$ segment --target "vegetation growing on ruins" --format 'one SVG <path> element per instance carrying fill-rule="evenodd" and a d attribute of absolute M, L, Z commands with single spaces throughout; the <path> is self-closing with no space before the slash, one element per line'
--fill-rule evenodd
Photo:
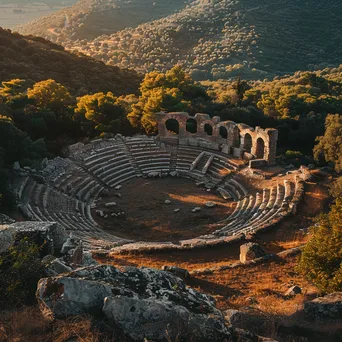
<path fill-rule="evenodd" d="M 342 210 L 342 199 L 340 198 L 336 200 L 336 204 L 331 207 L 331 211 L 327 214 L 321 216 L 316 224 L 312 229 L 313 235 L 309 242 L 305 245 L 299 265 L 299 270 L 323 292 L 329 292 L 342 291 Z"/>

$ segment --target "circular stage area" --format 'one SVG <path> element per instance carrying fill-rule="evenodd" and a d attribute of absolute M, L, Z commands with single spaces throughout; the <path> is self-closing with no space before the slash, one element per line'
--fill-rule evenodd
<path fill-rule="evenodd" d="M 296 207 L 303 194 L 303 183 L 300 169 L 288 174 L 284 173 L 270 179 L 256 179 L 250 176 L 251 169 L 246 165 L 248 161 L 226 153 L 218 147 L 207 145 L 206 141 L 197 138 L 181 144 L 162 142 L 156 137 L 137 136 L 127 138 L 117 134 L 116 138 L 95 140 L 85 145 L 81 143 L 70 146 L 68 158 L 57 158 L 44 162 L 41 170 L 18 169 L 13 171 L 13 186 L 17 195 L 19 208 L 25 217 L 30 220 L 47 222 L 55 222 L 75 237 L 82 240 L 85 249 L 126 250 L 195 248 L 227 243 L 274 225 L 286 216 L 296 211 Z"/>
<path fill-rule="evenodd" d="M 225 201 L 222 197 L 217 196 L 216 192 L 196 184 L 193 180 L 182 178 L 167 178 L 148 179 L 138 178 L 131 181 L 118 190 L 113 190 L 107 195 L 96 202 L 96 208 L 92 208 L 92 215 L 96 222 L 106 231 L 125 238 L 144 241 L 175 241 L 192 238 L 211 233 L 217 230 L 218 226 L 212 223 L 225 219 L 231 213 L 233 203 Z"/>

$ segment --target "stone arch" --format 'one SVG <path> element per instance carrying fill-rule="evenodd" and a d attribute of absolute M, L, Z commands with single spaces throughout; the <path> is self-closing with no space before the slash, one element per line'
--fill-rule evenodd
<path fill-rule="evenodd" d="M 197 133 L 197 121 L 193 118 L 189 118 L 186 122 L 186 131 L 193 134 Z"/>
<path fill-rule="evenodd" d="M 178 120 L 174 119 L 175 118 L 171 118 L 167 120 L 166 119 L 165 126 L 167 130 L 167 131 L 172 133 L 179 134 L 179 124 Z"/>
<path fill-rule="evenodd" d="M 221 138 L 226 139 L 228 138 L 228 131 L 226 127 L 224 126 L 220 126 L 219 129 L 219 136 L 220 134 Z"/>
<path fill-rule="evenodd" d="M 233 148 L 239 148 L 241 144 L 240 130 L 239 129 L 237 126 L 234 126 L 233 130 L 232 145 Z"/>
<path fill-rule="evenodd" d="M 208 123 L 207 122 L 204 126 L 204 131 L 207 135 L 212 136 L 213 134 L 213 129 L 212 125 L 211 125 Z"/>
<path fill-rule="evenodd" d="M 251 153 L 252 148 L 253 144 L 253 140 L 251 134 L 247 133 L 245 133 L 244 138 L 244 151 L 249 152 L 247 153 Z"/>
<path fill-rule="evenodd" d="M 265 144 L 264 140 L 260 137 L 256 140 L 256 158 L 260 159 L 264 159 L 265 151 Z"/>

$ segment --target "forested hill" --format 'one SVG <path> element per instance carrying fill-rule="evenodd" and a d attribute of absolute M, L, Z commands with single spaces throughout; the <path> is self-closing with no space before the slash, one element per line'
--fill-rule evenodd
<path fill-rule="evenodd" d="M 56 34 L 52 38 L 71 49 L 76 49 L 112 65 L 123 67 L 133 67 L 142 72 L 154 70 L 164 71 L 180 61 L 196 80 L 227 78 L 240 75 L 244 78 L 257 79 L 272 78 L 276 75 L 282 75 L 301 70 L 313 70 L 341 64 L 342 28 L 342 8 L 340 0 L 328 0 L 324 1 L 310 0 L 305 1 L 295 0 L 192 0 L 182 10 L 161 19 L 116 32 L 117 28 L 110 27 L 105 23 L 96 22 L 101 26 L 107 25 L 108 32 L 93 39 L 81 39 L 79 32 L 94 32 L 95 15 L 88 15 L 91 20 L 71 21 L 66 31 L 55 29 L 48 20 L 40 20 L 26 28 L 27 32 L 45 35 L 48 29 Z M 143 1 L 130 1 L 131 12 Z M 151 6 L 140 6 L 141 15 L 151 10 Z M 174 3 L 176 2 L 160 0 L 155 3 Z M 65 16 L 62 16 L 60 25 L 65 26 Z M 115 9 L 107 15 L 114 15 Z M 81 26 L 73 26 L 77 21 Z M 126 26 L 135 26 L 128 22 Z M 75 13 L 76 19 L 81 15 Z M 84 12 L 81 16 L 88 17 Z"/>
<path fill-rule="evenodd" d="M 103 34 L 110 34 L 128 27 L 135 27 L 140 24 L 165 17 L 185 7 L 188 0 L 95 0 L 80 0 L 74 5 L 25 25 L 18 27 L 19 31 L 24 34 L 31 34 L 43 37 L 51 40 L 64 41 L 82 39 L 93 39 Z"/>
<path fill-rule="evenodd" d="M 53 79 L 61 83 L 67 87 L 72 94 L 77 95 L 83 95 L 87 93 L 104 92 L 110 91 L 116 94 L 124 94 L 137 93 L 141 78 L 136 72 L 127 70 L 122 70 L 114 66 L 108 66 L 101 62 L 79 53 L 77 54 L 65 51 L 63 47 L 50 42 L 43 39 L 31 36 L 22 36 L 16 33 L 0 28 L 0 82 L 16 78 L 26 80 L 29 85 L 39 81 L 49 79 Z"/>

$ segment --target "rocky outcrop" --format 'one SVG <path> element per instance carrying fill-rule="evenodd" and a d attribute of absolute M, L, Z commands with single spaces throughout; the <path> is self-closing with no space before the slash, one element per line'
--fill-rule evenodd
<path fill-rule="evenodd" d="M 81 268 L 67 274 L 48 278 L 44 278 L 39 281 L 36 295 L 42 312 L 47 317 L 62 318 L 87 313 L 101 315 L 105 315 L 109 321 L 122 329 L 124 333 L 134 340 L 140 341 L 145 338 L 157 341 L 180 338 L 185 339 L 189 338 L 193 341 L 222 341 L 226 338 L 230 338 L 230 333 L 225 324 L 222 313 L 216 308 L 214 299 L 191 288 L 186 287 L 185 283 L 179 278 L 167 272 L 148 268 L 139 268 L 128 267 L 121 271 L 112 266 L 102 265 Z"/>
<path fill-rule="evenodd" d="M 37 222 L 27 221 L 25 222 L 18 222 L 8 225 L 4 225 L 0 226 L 0 253 L 4 252 L 17 241 L 18 241 L 26 237 L 31 241 L 35 243 L 39 246 L 43 246 L 45 254 L 58 254 L 67 236 L 64 228 L 56 223 L 52 222 Z"/>
<path fill-rule="evenodd" d="M 266 255 L 265 251 L 257 244 L 255 243 L 248 243 L 240 246 L 240 261 L 241 263 L 245 263 L 248 261 L 260 258 Z"/>
<path fill-rule="evenodd" d="M 342 292 L 337 292 L 325 296 L 317 298 L 304 304 L 304 312 L 308 315 L 314 318 L 325 318 L 338 319 L 342 319 Z"/>

